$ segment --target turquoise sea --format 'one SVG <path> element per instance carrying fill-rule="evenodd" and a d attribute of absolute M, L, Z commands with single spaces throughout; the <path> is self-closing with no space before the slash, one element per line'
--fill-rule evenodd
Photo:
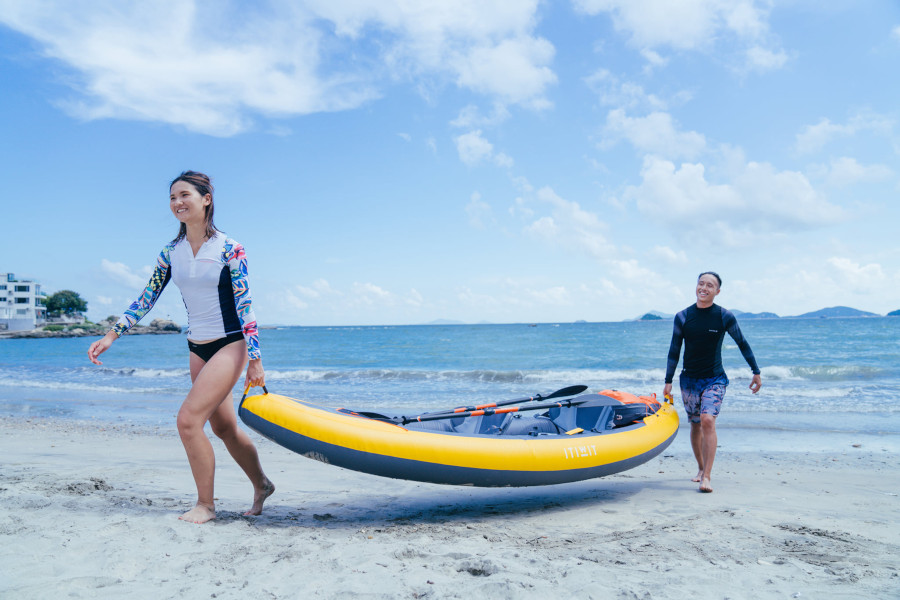
<path fill-rule="evenodd" d="M 586 384 L 593 392 L 608 388 L 642 394 L 661 393 L 672 325 L 669 320 L 648 322 L 334 327 L 291 327 L 263 329 L 260 335 L 269 391 L 334 406 L 409 414 L 480 402 L 549 393 L 572 384 Z M 763 389 L 756 397 L 748 391 L 751 373 L 732 340 L 726 336 L 722 357 L 731 382 L 719 421 L 720 443 L 735 448 L 834 450 L 860 443 L 869 450 L 900 451 L 900 317 L 746 320 L 740 323 L 763 371 Z M 94 338 L 0 339 L 0 415 L 23 418 L 52 417 L 174 429 L 174 416 L 190 385 L 186 341 L 183 335 L 123 337 L 103 356 L 104 366 L 91 365 L 85 353 Z M 235 388 L 236 402 L 243 390 Z"/>

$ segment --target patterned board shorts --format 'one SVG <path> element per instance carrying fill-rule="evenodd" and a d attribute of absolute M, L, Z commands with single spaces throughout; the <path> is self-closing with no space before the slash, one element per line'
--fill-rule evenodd
<path fill-rule="evenodd" d="M 683 402 L 690 422 L 699 423 L 701 414 L 709 414 L 716 418 L 719 414 L 729 380 L 725 374 L 710 378 L 691 378 L 682 374 L 679 378 Z"/>

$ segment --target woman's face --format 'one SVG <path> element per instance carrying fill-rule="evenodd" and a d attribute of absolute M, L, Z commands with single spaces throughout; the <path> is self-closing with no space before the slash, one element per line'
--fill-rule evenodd
<path fill-rule="evenodd" d="M 193 185 L 185 181 L 176 181 L 170 189 L 170 208 L 175 217 L 181 222 L 189 225 L 204 224 L 206 217 L 206 208 L 211 202 L 210 195 L 202 196 Z"/>

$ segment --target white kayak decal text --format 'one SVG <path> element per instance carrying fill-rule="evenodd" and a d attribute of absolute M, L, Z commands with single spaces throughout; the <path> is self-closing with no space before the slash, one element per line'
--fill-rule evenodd
<path fill-rule="evenodd" d="M 572 458 L 595 456 L 597 455 L 596 448 L 594 445 L 586 446 L 568 447 L 564 449 L 565 455 L 567 459 Z"/>

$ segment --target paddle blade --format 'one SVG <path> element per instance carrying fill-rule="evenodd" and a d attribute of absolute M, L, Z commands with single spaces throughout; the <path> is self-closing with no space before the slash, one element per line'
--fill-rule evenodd
<path fill-rule="evenodd" d="M 545 397 L 541 397 L 544 399 L 549 399 L 558 397 L 562 397 L 573 396 L 581 393 L 588 389 L 588 386 L 584 385 L 574 385 L 559 390 Z"/>

